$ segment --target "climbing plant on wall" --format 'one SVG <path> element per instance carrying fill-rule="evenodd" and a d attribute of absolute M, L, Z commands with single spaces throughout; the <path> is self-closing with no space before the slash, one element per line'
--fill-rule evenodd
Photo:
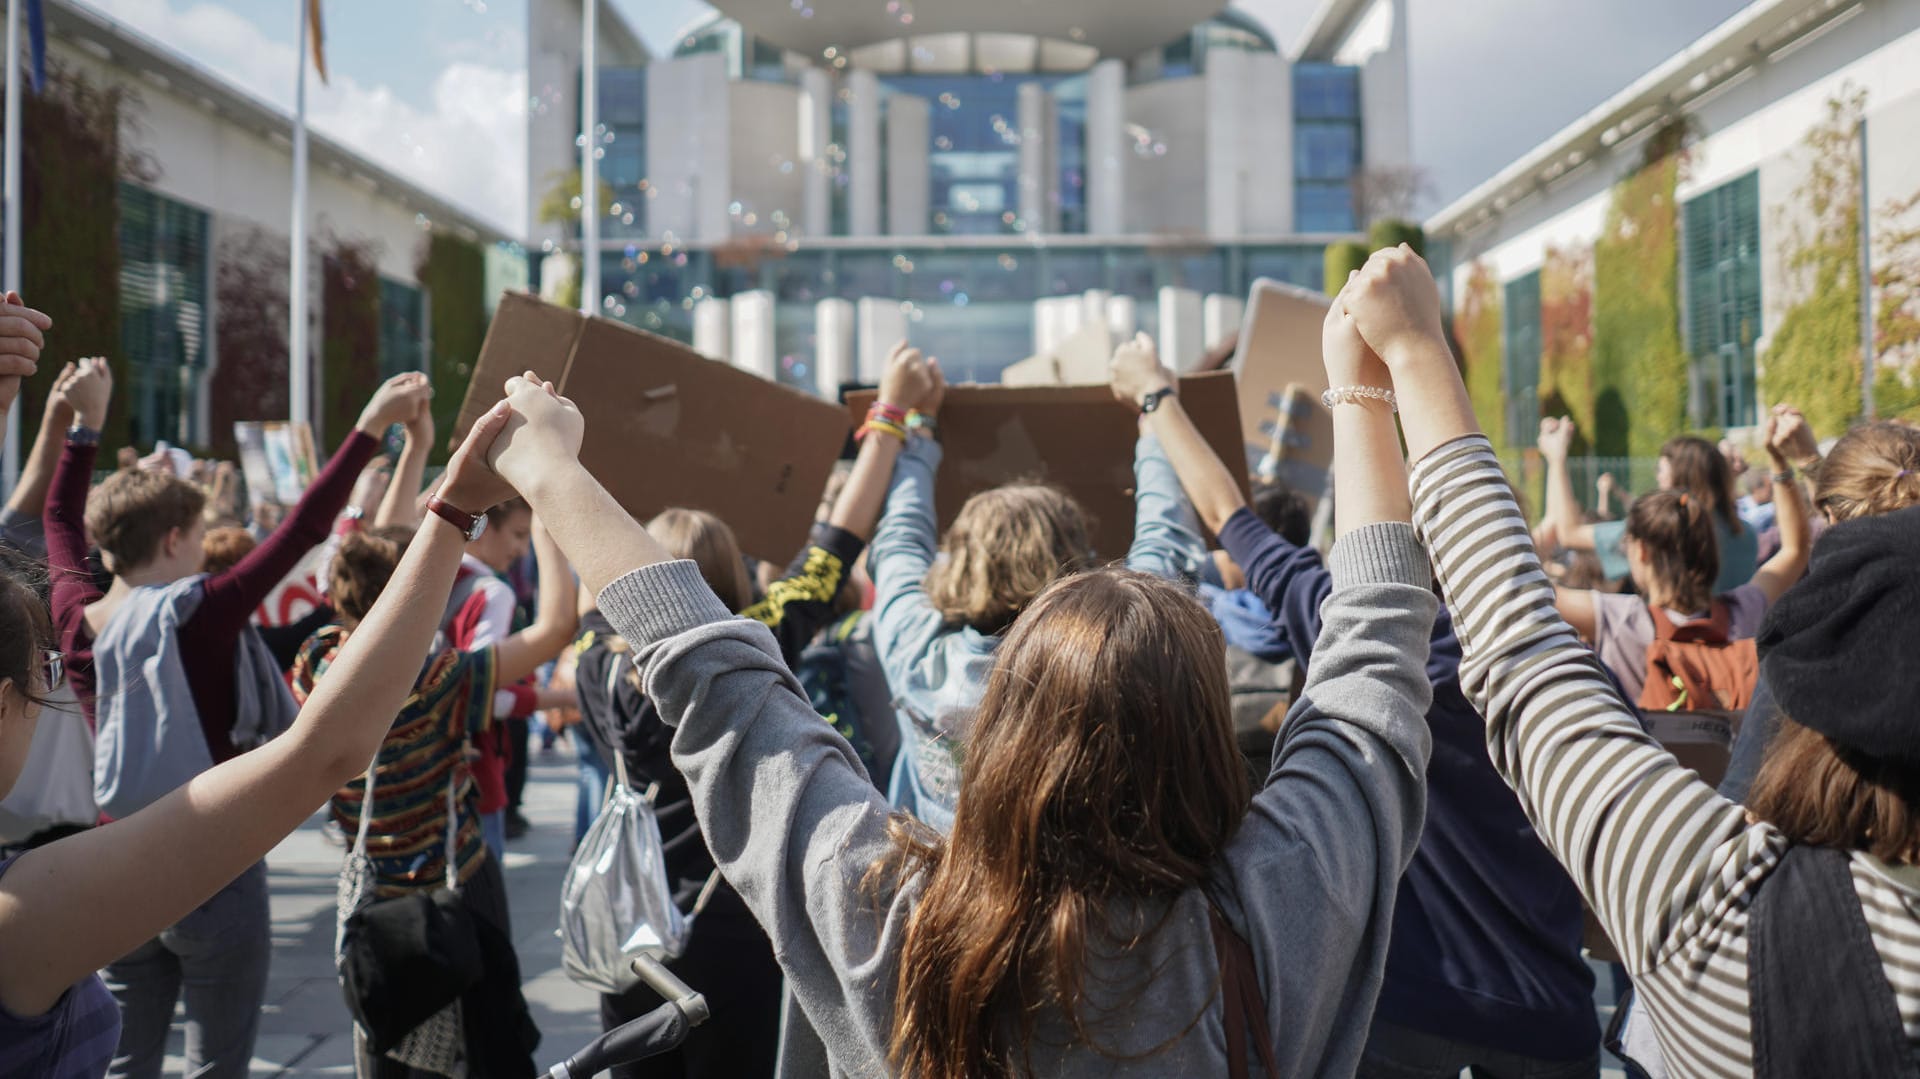
<path fill-rule="evenodd" d="M 53 316 L 56 325 L 39 360 L 39 373 L 27 382 L 20 399 L 26 423 L 36 426 L 48 392 L 62 365 L 84 356 L 121 354 L 119 204 L 119 181 L 150 182 L 159 174 L 155 164 L 126 138 L 137 126 L 138 99 L 122 87 L 97 85 L 80 73 L 50 61 L 48 81 L 40 94 L 28 93 L 21 99 L 23 195 L 22 248 L 23 300 Z M 126 444 L 128 409 L 118 404 L 110 411 L 103 441 L 109 448 Z"/>
<path fill-rule="evenodd" d="M 380 381 L 379 356 L 379 284 L 376 256 L 371 243 L 334 237 L 322 245 L 322 378 L 316 402 L 321 421 L 320 440 L 328 447 L 337 446 L 353 428 L 370 394 Z"/>
<path fill-rule="evenodd" d="M 1502 387 L 1502 288 L 1491 267 L 1482 261 L 1472 264 L 1456 310 L 1454 328 L 1465 380 L 1474 409 L 1487 435 L 1495 446 L 1506 446 L 1504 397 Z"/>
<path fill-rule="evenodd" d="M 487 328 L 485 252 L 478 244 L 437 229 L 426 236 L 416 258 L 416 278 L 428 293 L 430 309 L 431 357 L 430 372 L 436 390 L 433 405 L 437 432 L 435 461 L 444 461 L 447 445 Z"/>
<path fill-rule="evenodd" d="M 1841 432 L 1861 411 L 1862 365 L 1860 251 L 1861 206 L 1859 196 L 1861 161 L 1859 126 L 1865 107 L 1866 93 L 1848 85 L 1827 101 L 1824 119 L 1806 132 L 1795 156 L 1804 171 L 1789 203 L 1772 209 L 1774 224 L 1782 236 L 1781 265 L 1792 302 L 1786 307 L 1761 363 L 1761 390 L 1764 401 L 1789 401 L 1801 408 L 1817 432 Z"/>
<path fill-rule="evenodd" d="M 209 386 L 211 449 L 230 459 L 236 453 L 232 427 L 235 421 L 283 420 L 289 414 L 288 353 L 288 244 L 285 238 L 257 225 L 224 227 L 215 248 L 216 344 L 219 367 Z"/>
<path fill-rule="evenodd" d="M 1911 195 L 1886 201 L 1875 214 L 1874 235 L 1875 340 L 1876 368 L 1874 391 L 1877 416 L 1920 419 L 1920 191 Z"/>
<path fill-rule="evenodd" d="M 1651 135 L 1639 166 L 1613 186 L 1602 230 L 1594 245 L 1592 380 L 1594 396 L 1594 446 L 1600 455 L 1654 457 L 1667 437 L 1685 428 L 1689 361 L 1679 334 L 1677 184 L 1687 164 L 1685 123 L 1676 121 Z"/>
<path fill-rule="evenodd" d="M 1576 452 L 1594 438 L 1595 425 L 1592 363 L 1593 343 L 1593 249 L 1582 246 L 1548 246 L 1541 271 L 1542 415 L 1570 415 L 1577 427 Z"/>

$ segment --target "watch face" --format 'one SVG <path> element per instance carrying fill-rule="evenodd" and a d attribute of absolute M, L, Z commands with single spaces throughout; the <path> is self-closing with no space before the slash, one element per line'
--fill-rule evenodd
<path fill-rule="evenodd" d="M 467 541 L 472 542 L 480 538 L 487 530 L 489 523 L 489 517 L 483 512 L 475 518 L 472 528 L 467 535 Z"/>

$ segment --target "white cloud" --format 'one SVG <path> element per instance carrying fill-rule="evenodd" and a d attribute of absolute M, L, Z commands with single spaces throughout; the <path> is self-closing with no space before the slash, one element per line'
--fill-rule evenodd
<path fill-rule="evenodd" d="M 384 84 L 368 86 L 337 72 L 325 86 L 309 71 L 308 117 L 311 130 L 322 133 L 389 170 L 459 206 L 511 236 L 522 235 L 526 216 L 525 71 L 465 58 L 445 64 L 432 81 L 429 100 L 419 103 L 402 99 Z M 230 9 L 200 0 L 176 8 L 174 0 L 88 0 L 93 7 L 204 66 L 248 92 L 290 112 L 293 104 L 294 45 L 270 38 L 254 21 Z"/>

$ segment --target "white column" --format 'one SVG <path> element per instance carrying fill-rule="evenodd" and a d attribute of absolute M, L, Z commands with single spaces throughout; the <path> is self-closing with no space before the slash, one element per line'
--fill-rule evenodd
<path fill-rule="evenodd" d="M 1204 76 L 1206 131 L 1203 155 L 1205 183 L 1204 196 L 1206 234 L 1225 239 L 1243 234 L 1243 191 L 1247 182 L 1246 144 L 1264 118 L 1247 116 L 1246 86 L 1248 53 L 1230 48 L 1209 51 Z"/>
<path fill-rule="evenodd" d="M 597 113 L 597 11 L 600 0 L 585 0 L 583 21 L 582 124 L 580 143 L 582 169 L 581 208 L 582 234 L 582 269 L 581 310 L 590 315 L 598 313 L 603 307 L 600 240 L 602 208 L 599 202 L 599 164 L 602 148 Z"/>
<path fill-rule="evenodd" d="M 815 312 L 816 357 L 815 362 L 817 385 L 822 395 L 830 400 L 837 399 L 839 389 L 845 383 L 853 381 L 857 372 L 855 350 L 855 308 L 851 301 L 838 298 L 829 298 L 817 302 Z"/>
<path fill-rule="evenodd" d="M 4 266 L 0 268 L 0 289 L 21 290 L 22 166 L 21 94 L 22 90 L 20 36 L 21 4 L 16 0 L 7 4 L 4 127 Z M 17 396 L 7 417 L 3 459 L 0 463 L 0 482 L 10 494 L 19 479 L 21 407 Z M 299 62 L 305 64 L 303 47 Z M 301 19 L 304 39 L 304 10 Z"/>
<path fill-rule="evenodd" d="M 1069 319 L 1081 309 L 1082 300 L 1078 297 L 1044 297 L 1033 301 L 1033 354 L 1037 356 L 1049 355 L 1072 331 L 1069 327 Z"/>
<path fill-rule="evenodd" d="M 1123 61 L 1108 58 L 1095 65 L 1088 75 L 1086 110 L 1086 201 L 1089 233 L 1096 235 L 1119 235 L 1124 233 L 1124 186 L 1126 142 L 1125 133 L 1125 71 Z"/>
<path fill-rule="evenodd" d="M 308 145 L 306 126 L 306 71 L 308 60 L 308 14 L 303 5 L 297 17 L 299 28 L 296 60 L 297 64 L 295 121 L 292 138 L 293 189 L 290 227 L 289 310 L 289 338 L 290 420 L 294 423 L 315 421 L 311 400 L 313 385 L 308 337 L 309 302 L 307 233 Z M 9 101 L 17 99 L 17 94 L 9 94 Z"/>
<path fill-rule="evenodd" d="M 1238 297 L 1222 294 L 1209 294 L 1203 300 L 1203 351 L 1210 350 L 1238 331 L 1244 312 L 1244 301 Z"/>
<path fill-rule="evenodd" d="M 1138 328 L 1135 299 L 1131 296 L 1119 295 L 1109 297 L 1106 303 L 1105 316 L 1110 334 L 1116 344 L 1132 337 Z"/>
<path fill-rule="evenodd" d="M 885 298 L 863 297 L 857 301 L 856 315 L 858 344 L 857 379 L 863 384 L 877 384 L 889 353 L 896 343 L 908 337 L 908 319 L 900 301 Z"/>
<path fill-rule="evenodd" d="M 1051 233 L 1059 230 L 1058 122 L 1056 102 L 1051 93 L 1041 83 L 1023 83 L 1017 90 L 1017 124 L 1021 139 L 1018 160 L 1019 217 L 1026 233 Z"/>
<path fill-rule="evenodd" d="M 849 94 L 847 165 L 849 173 L 848 206 L 849 213 L 848 234 L 854 236 L 875 236 L 881 234 L 881 90 L 877 77 L 870 71 L 855 69 L 847 77 L 846 84 Z"/>
<path fill-rule="evenodd" d="M 1108 289 L 1088 289 L 1081 297 L 1082 310 L 1079 325 L 1083 326 L 1091 324 L 1105 325 L 1107 321 L 1107 306 L 1112 294 Z"/>
<path fill-rule="evenodd" d="M 887 222 L 889 235 L 921 236 L 931 233 L 930 210 L 930 183 L 931 119 L 930 102 L 926 99 L 897 92 L 888 96 L 886 103 Z"/>
<path fill-rule="evenodd" d="M 777 381 L 777 367 L 774 318 L 775 312 L 774 294 L 767 290 L 752 290 L 735 294 L 731 299 L 732 333 L 732 359 L 736 367 L 752 372 L 769 381 Z"/>
<path fill-rule="evenodd" d="M 1204 353 L 1202 300 L 1198 291 L 1164 286 L 1159 292 L 1159 353 L 1163 362 L 1177 372 L 1191 371 Z"/>
<path fill-rule="evenodd" d="M 721 298 L 709 297 L 697 301 L 693 309 L 693 347 L 696 352 L 716 360 L 729 361 L 731 356 L 732 318 L 729 301 Z"/>
<path fill-rule="evenodd" d="M 831 112 L 834 88 L 832 76 L 824 69 L 810 66 L 801 71 L 798 126 L 799 138 L 799 166 L 804 172 L 802 210 L 799 223 L 801 235 L 810 237 L 825 236 L 831 233 L 831 192 L 833 168 L 827 149 L 831 141 Z"/>

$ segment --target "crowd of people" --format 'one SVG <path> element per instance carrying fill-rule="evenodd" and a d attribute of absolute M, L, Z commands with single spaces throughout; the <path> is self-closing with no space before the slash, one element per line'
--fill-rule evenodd
<path fill-rule="evenodd" d="M 1130 550 L 1095 551 L 1087 513 L 1059 487 L 1019 482 L 974 494 L 939 530 L 941 366 L 903 343 L 891 355 L 853 454 L 785 568 L 746 559 L 728 522 L 691 507 L 636 521 L 580 462 L 582 413 L 532 373 L 510 380 L 429 486 L 432 387 L 418 374 L 385 382 L 296 506 L 251 514 L 233 469 L 138 455 L 96 483 L 96 460 L 115 390 L 109 362 L 87 358 L 59 372 L 27 464 L 0 521 L 0 786 L 54 798 L 60 740 L 83 739 L 87 810 L 28 814 L 0 866 L 0 1076 L 157 1076 L 178 1007 L 191 1076 L 246 1075 L 271 961 L 266 853 L 323 806 L 344 849 L 336 948 L 360 1075 L 533 1076 L 540 1035 L 521 992 L 503 850 L 519 833 L 531 727 L 568 728 L 580 762 L 578 843 L 611 777 L 646 791 L 660 829 L 660 871 L 692 930 L 668 966 L 707 997 L 713 1016 L 672 1053 L 622 1066 L 620 1076 L 1116 1075 L 1592 1077 L 1610 1048 L 1633 1076 L 1920 1075 L 1920 762 L 1908 641 L 1920 614 L 1920 428 L 1870 421 L 1821 448 L 1803 414 L 1783 403 L 1765 417 L 1757 469 L 1731 446 L 1680 435 L 1662 449 L 1655 490 L 1583 510 L 1569 475 L 1572 423 L 1543 420 L 1544 515 L 1531 523 L 1471 410 L 1426 264 L 1405 247 L 1378 251 L 1335 298 L 1321 340 L 1334 433 L 1331 542 L 1312 543 L 1308 493 L 1244 487 L 1183 409 L 1177 383 L 1144 337 L 1121 344 L 1110 365 L 1114 398 L 1138 413 Z M 0 304 L 0 408 L 11 404 L 57 327 L 11 293 Z M 435 926 L 459 922 L 478 943 L 452 1005 L 409 1007 Z M 304 572 L 324 602 L 293 625 L 258 624 L 267 594 Z M 644 985 L 599 1001 L 609 1030 L 663 1003 Z M 1603 1035 L 1590 956 L 1611 962 L 1621 1007 Z M 1678 730 L 1725 732 L 1719 762 L 1680 761 Z"/>

